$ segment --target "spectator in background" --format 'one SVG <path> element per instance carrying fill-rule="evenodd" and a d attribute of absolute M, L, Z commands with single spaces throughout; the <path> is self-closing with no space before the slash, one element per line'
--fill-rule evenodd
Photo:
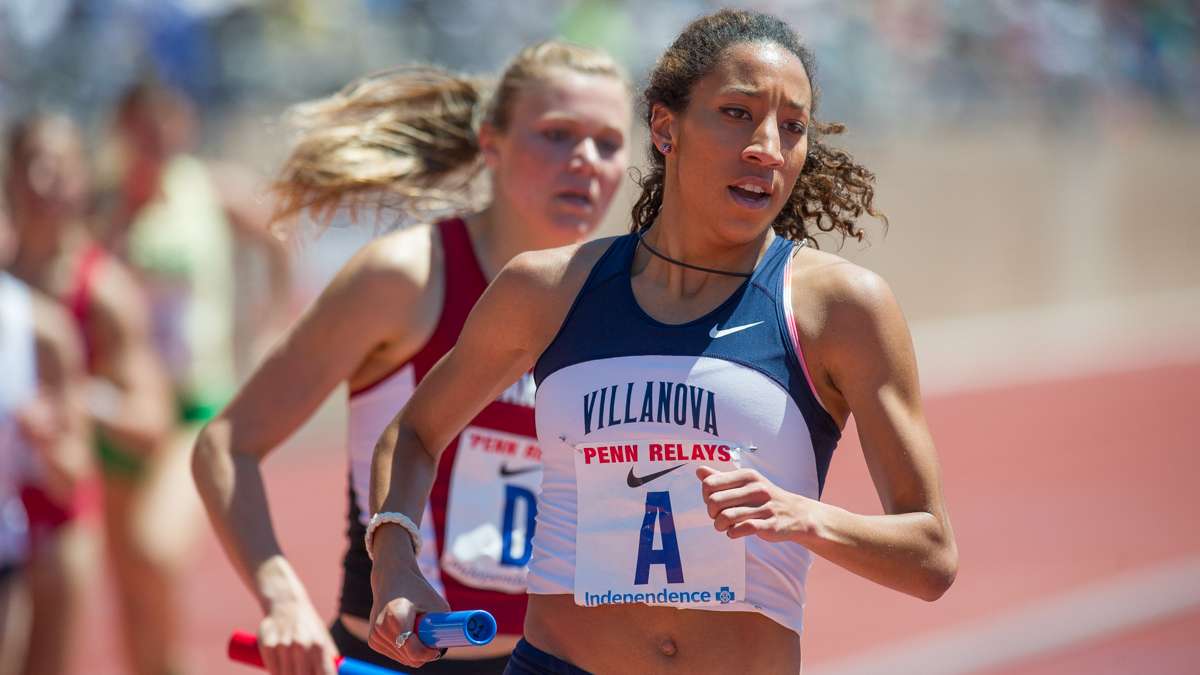
<path fill-rule="evenodd" d="M 92 185 L 79 132 L 68 118 L 35 114 L 17 123 L 8 134 L 3 189 L 11 208 L 18 244 L 11 272 L 27 284 L 64 303 L 70 311 L 82 337 L 88 375 L 87 408 L 95 428 L 95 446 L 104 494 L 103 509 L 107 547 L 116 575 L 118 596 L 126 610 L 160 605 L 171 589 L 160 574 L 158 538 L 171 536 L 173 526 L 157 526 L 148 517 L 159 516 L 158 505 L 146 500 L 151 484 L 146 477 L 165 444 L 171 425 L 169 390 L 166 376 L 150 342 L 149 323 L 140 289 L 126 269 L 93 241 L 84 220 Z M 79 520 L 91 501 L 88 489 L 58 490 L 47 480 L 35 480 L 21 490 L 33 534 L 30 573 L 34 610 L 27 674 L 48 675 L 64 671 L 74 643 L 83 587 L 94 564 L 87 553 L 87 534 Z M 151 643 L 167 629 L 165 622 L 126 636 L 129 643 Z M 167 672 L 140 668 L 136 672 Z"/>
<path fill-rule="evenodd" d="M 234 250 L 240 239 L 255 244 L 269 263 L 274 296 L 267 304 L 283 313 L 289 273 L 285 248 L 265 229 L 270 207 L 256 202 L 251 192 L 252 181 L 230 167 L 212 167 L 191 154 L 196 122 L 190 102 L 180 93 L 149 81 L 131 86 L 119 100 L 115 112 L 114 137 L 122 161 L 118 179 L 103 201 L 99 235 L 109 249 L 128 266 L 148 296 L 153 344 L 169 375 L 175 428 L 154 466 L 144 466 L 125 455 L 119 460 L 131 477 L 136 476 L 143 488 L 147 521 L 146 555 L 130 550 L 130 556 L 147 558 L 145 569 L 119 563 L 126 648 L 138 674 L 155 675 L 176 670 L 180 612 L 177 583 L 200 520 L 200 506 L 188 473 L 188 451 L 200 426 L 222 407 L 236 385 L 234 332 L 236 305 Z"/>

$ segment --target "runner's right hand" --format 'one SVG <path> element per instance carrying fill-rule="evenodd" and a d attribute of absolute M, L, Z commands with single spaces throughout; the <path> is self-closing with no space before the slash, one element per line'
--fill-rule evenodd
<path fill-rule="evenodd" d="M 268 614 L 260 623 L 257 633 L 259 648 L 267 669 L 273 675 L 336 675 L 335 661 L 339 655 L 328 629 L 311 603 L 306 598 L 278 601 L 272 605 Z"/>
<path fill-rule="evenodd" d="M 405 665 L 416 667 L 441 657 L 443 651 L 425 646 L 417 636 L 415 621 L 418 614 L 450 611 L 450 606 L 424 578 L 412 553 L 407 533 L 397 527 L 380 528 L 376 535 L 376 556 L 371 574 L 374 602 L 371 613 L 371 624 L 368 643 L 374 650 Z M 389 547 L 394 541 L 409 549 Z M 406 639 L 398 640 L 403 633 L 410 633 Z M 396 551 L 404 551 L 396 555 L 388 555 Z"/>

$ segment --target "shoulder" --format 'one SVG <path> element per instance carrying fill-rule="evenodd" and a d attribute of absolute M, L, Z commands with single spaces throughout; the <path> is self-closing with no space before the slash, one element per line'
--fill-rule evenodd
<path fill-rule="evenodd" d="M 592 269 L 618 237 L 608 237 L 552 249 L 525 252 L 513 258 L 500 274 L 508 278 L 508 283 L 518 285 L 527 291 L 544 294 L 552 297 L 565 296 L 572 299 L 578 293 Z"/>
<path fill-rule="evenodd" d="M 891 286 L 877 273 L 832 254 L 816 250 L 802 249 L 798 253 L 791 280 L 792 306 L 798 330 L 810 337 L 824 354 L 832 358 L 838 356 L 861 356 L 864 351 L 874 351 L 897 340 L 908 340 L 908 326 Z"/>
<path fill-rule="evenodd" d="M 798 251 L 791 280 L 793 302 L 806 301 L 817 306 L 825 314 L 869 315 L 896 303 L 895 295 L 887 282 L 875 272 L 830 253 L 813 249 L 804 248 Z"/>
<path fill-rule="evenodd" d="M 503 318 L 512 337 L 523 343 L 525 347 L 536 346 L 538 354 L 557 332 L 595 264 L 614 241 L 611 237 L 563 247 L 522 253 L 511 260 L 492 283 L 479 305 L 485 307 L 484 320 Z"/>
<path fill-rule="evenodd" d="M 333 286 L 352 287 L 356 292 L 381 293 L 398 300 L 411 299 L 427 287 L 432 271 L 440 265 L 441 251 L 433 225 L 418 225 L 378 237 L 365 245 L 349 260 L 333 282 Z"/>

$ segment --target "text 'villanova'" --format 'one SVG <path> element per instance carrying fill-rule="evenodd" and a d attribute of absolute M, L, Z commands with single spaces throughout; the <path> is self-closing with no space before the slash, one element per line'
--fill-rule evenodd
<path fill-rule="evenodd" d="M 622 424 L 651 422 L 689 426 L 717 436 L 718 432 L 714 393 L 700 387 L 678 383 L 659 381 L 637 386 L 632 382 L 621 385 L 613 385 L 590 392 L 583 397 L 584 433 Z"/>

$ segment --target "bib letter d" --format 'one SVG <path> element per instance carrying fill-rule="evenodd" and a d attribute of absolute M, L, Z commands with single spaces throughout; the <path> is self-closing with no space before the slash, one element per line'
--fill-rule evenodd
<path fill-rule="evenodd" d="M 524 566 L 529 562 L 532 552 L 532 537 L 534 532 L 536 519 L 536 497 L 532 491 L 520 486 L 510 484 L 505 486 L 505 501 L 502 526 L 502 551 L 500 564 L 506 566 Z M 519 502 L 525 503 L 525 519 L 519 539 L 515 542 L 521 545 L 521 551 L 514 555 L 513 548 L 517 523 L 516 518 L 516 509 Z"/>
<path fill-rule="evenodd" d="M 673 518 L 669 492 L 665 491 L 647 492 L 644 520 L 640 529 L 639 544 L 634 583 L 636 585 L 647 585 L 650 565 L 661 564 L 665 566 L 667 582 L 672 584 L 684 582 L 679 546 Z M 662 549 L 653 549 L 655 526 L 656 522 L 661 532 Z"/>

